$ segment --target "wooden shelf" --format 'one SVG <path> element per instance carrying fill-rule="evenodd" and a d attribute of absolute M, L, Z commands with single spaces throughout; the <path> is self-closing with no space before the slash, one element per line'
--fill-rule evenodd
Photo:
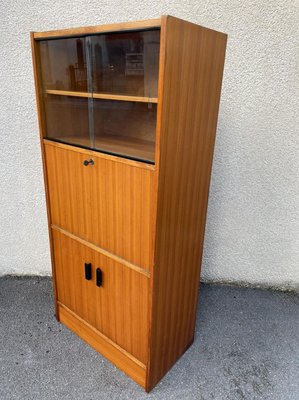
<path fill-rule="evenodd" d="M 93 148 L 88 137 L 56 137 L 54 140 L 72 145 L 82 146 L 86 148 L 91 148 L 91 150 L 97 150 L 107 152 L 117 156 L 122 156 L 149 162 L 153 163 L 155 160 L 155 143 L 151 141 L 144 140 L 135 138 L 126 137 L 118 135 L 103 135 L 95 138 L 95 143 Z"/>
<path fill-rule="evenodd" d="M 137 102 L 150 103 L 157 103 L 159 98 L 153 97 L 134 96 L 128 95 L 118 95 L 103 93 L 76 92 L 76 91 L 53 90 L 46 90 L 46 93 L 51 95 L 68 96 L 76 97 L 91 98 L 110 100 L 125 101 Z"/>

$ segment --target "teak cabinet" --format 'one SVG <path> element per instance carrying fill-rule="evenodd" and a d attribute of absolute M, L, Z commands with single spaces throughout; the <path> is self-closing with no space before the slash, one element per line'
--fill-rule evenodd
<path fill-rule="evenodd" d="M 200 271 L 211 169 L 227 37 L 223 34 L 170 16 L 164 16 L 159 19 L 37 33 L 31 33 L 41 143 L 46 191 L 56 310 L 56 317 L 149 392 L 193 342 Z"/>

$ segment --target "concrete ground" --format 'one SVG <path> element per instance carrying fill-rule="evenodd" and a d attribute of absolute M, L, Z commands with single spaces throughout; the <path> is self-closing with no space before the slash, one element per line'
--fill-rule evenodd
<path fill-rule="evenodd" d="M 224 286 L 202 285 L 199 303 L 195 342 L 164 378 L 149 395 L 81 340 L 54 319 L 53 312 L 51 282 L 49 278 L 27 278 L 5 277 L 0 279 L 0 400 L 27 399 L 69 399 L 73 400 L 114 399 L 149 399 L 248 400 L 262 399 L 281 400 L 299 399 L 299 297 L 293 294 Z"/>

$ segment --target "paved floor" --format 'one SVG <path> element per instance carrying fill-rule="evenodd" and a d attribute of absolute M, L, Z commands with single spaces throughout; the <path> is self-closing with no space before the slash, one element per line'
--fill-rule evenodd
<path fill-rule="evenodd" d="M 149 395 L 82 341 L 55 320 L 53 314 L 51 283 L 49 278 L 27 278 L 5 277 L 0 279 L 0 400 L 27 399 L 33 400 L 54 399 L 88 400 L 99 399 L 126 399 L 135 400 L 149 399 L 248 400 L 262 399 L 281 400 L 299 399 L 299 297 L 292 294 L 222 286 L 202 285 L 201 289 L 196 331 L 196 339 L 193 345 Z"/>

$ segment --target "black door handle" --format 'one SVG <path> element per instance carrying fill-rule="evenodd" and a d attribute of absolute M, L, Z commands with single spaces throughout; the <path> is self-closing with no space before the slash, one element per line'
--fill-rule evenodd
<path fill-rule="evenodd" d="M 102 272 L 100 268 L 97 268 L 96 271 L 96 284 L 98 287 L 102 286 Z"/>
<path fill-rule="evenodd" d="M 92 264 L 90 263 L 85 263 L 85 279 L 87 280 L 91 280 L 92 278 L 92 269 L 91 271 Z"/>

